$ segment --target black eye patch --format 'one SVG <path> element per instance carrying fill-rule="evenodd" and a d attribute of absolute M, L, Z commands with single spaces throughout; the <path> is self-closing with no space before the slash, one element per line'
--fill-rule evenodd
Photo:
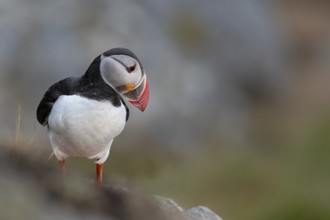
<path fill-rule="evenodd" d="M 120 60 L 114 57 L 112 57 L 112 58 L 125 67 L 128 73 L 129 73 L 133 72 L 136 68 L 136 63 L 134 63 L 134 65 L 128 67 L 124 64 L 126 63 L 124 63 Z"/>
<path fill-rule="evenodd" d="M 128 72 L 129 73 L 133 72 L 136 68 L 136 64 L 134 64 L 134 65 L 126 68 Z"/>

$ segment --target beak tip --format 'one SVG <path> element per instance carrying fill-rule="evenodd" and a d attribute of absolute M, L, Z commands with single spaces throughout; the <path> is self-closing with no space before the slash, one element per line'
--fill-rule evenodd
<path fill-rule="evenodd" d="M 140 109 L 141 112 L 144 112 L 146 108 L 146 106 L 142 106 Z"/>

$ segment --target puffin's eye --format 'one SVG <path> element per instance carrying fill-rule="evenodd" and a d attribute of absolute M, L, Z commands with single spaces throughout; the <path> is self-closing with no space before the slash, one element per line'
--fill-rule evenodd
<path fill-rule="evenodd" d="M 134 64 L 134 65 L 127 68 L 127 70 L 129 73 L 133 72 L 136 68 L 136 64 Z"/>

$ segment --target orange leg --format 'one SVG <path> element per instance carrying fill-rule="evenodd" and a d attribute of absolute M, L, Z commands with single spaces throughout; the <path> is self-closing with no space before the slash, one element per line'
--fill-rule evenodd
<path fill-rule="evenodd" d="M 67 161 L 63 160 L 60 160 L 59 163 L 60 168 L 63 174 L 64 173 L 66 172 L 65 162 Z"/>
<path fill-rule="evenodd" d="M 103 175 L 103 170 L 104 164 L 96 164 L 96 178 L 99 185 L 102 185 Z"/>

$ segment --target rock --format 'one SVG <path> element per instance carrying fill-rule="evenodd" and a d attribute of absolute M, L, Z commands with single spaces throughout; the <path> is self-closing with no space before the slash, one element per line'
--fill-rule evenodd
<path fill-rule="evenodd" d="M 157 198 L 156 199 L 160 204 L 162 209 L 166 211 L 166 213 L 170 213 L 170 214 L 178 216 L 179 213 L 181 215 L 181 219 L 194 220 L 222 220 L 222 218 L 221 218 L 207 207 L 203 206 L 197 206 L 185 211 L 182 207 L 179 206 L 176 202 L 169 198 L 163 197 L 157 195 L 153 197 Z"/>
<path fill-rule="evenodd" d="M 65 219 L 69 220 L 84 219 L 149 220 L 222 220 L 208 208 L 200 206 L 190 209 L 186 211 L 171 199 L 159 196 L 153 196 L 142 194 L 131 188 L 125 186 L 112 184 L 101 187 L 78 175 L 80 173 L 70 173 L 70 175 L 60 175 L 58 169 L 41 161 L 31 155 L 0 145 L 0 181 L 0 219 Z"/>
<path fill-rule="evenodd" d="M 172 199 L 156 195 L 154 196 L 158 202 L 160 202 L 162 208 L 163 208 L 168 211 L 173 212 L 184 212 L 184 209 L 177 204 L 177 203 L 172 200 Z"/>
<path fill-rule="evenodd" d="M 165 212 L 174 217 L 172 218 L 184 220 L 187 219 L 184 209 L 181 207 L 175 202 L 172 199 L 156 195 L 153 197 L 155 198 L 157 203 L 159 204 L 161 209 Z"/>
<path fill-rule="evenodd" d="M 199 206 L 192 208 L 186 211 L 186 213 L 188 217 L 189 220 L 222 220 L 222 218 L 221 218 L 216 214 L 208 208 L 204 206 Z"/>

